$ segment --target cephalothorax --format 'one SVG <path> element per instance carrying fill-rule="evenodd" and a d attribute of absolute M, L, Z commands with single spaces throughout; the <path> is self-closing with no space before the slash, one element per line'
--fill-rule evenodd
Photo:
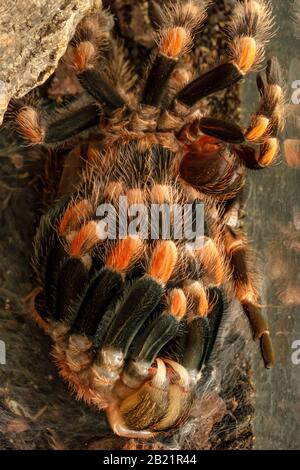
<path fill-rule="evenodd" d="M 80 398 L 106 411 L 113 430 L 119 435 L 146 438 L 175 429 L 188 418 L 196 387 L 210 358 L 224 313 L 234 299 L 238 299 L 249 319 L 255 338 L 259 339 L 266 368 L 273 364 L 273 353 L 268 326 L 261 312 L 258 290 L 250 264 L 246 237 L 229 225 L 231 209 L 244 184 L 247 169 L 260 169 L 270 166 L 276 158 L 279 146 L 277 137 L 283 126 L 283 97 L 279 67 L 275 58 L 269 61 L 264 75 L 258 75 L 257 83 L 261 101 L 247 128 L 209 116 L 201 103 L 208 96 L 235 84 L 264 61 L 265 46 L 271 35 L 273 23 L 269 2 L 265 0 L 245 0 L 237 3 L 228 30 L 228 61 L 191 81 L 179 66 L 181 57 L 192 44 L 194 35 L 206 18 L 207 1 L 179 0 L 156 9 L 157 47 L 144 82 L 133 87 L 128 64 L 118 54 L 119 76 L 113 76 L 114 65 L 100 56 L 104 48 L 118 47 L 110 34 L 108 15 L 105 11 L 81 21 L 66 57 L 87 95 L 69 106 L 64 113 L 47 120 L 31 107 L 19 107 L 16 118 L 20 133 L 32 144 L 55 145 L 74 141 L 74 148 L 68 156 L 59 189 L 62 198 L 42 219 L 35 241 L 35 265 L 41 289 L 35 300 L 35 314 L 39 324 L 53 337 L 55 358 L 62 375 Z M 149 211 L 152 204 L 179 205 L 202 203 L 205 209 L 205 229 L 199 246 L 174 237 L 174 215 L 171 210 L 171 233 L 168 239 L 139 238 L 131 234 L 115 240 L 105 240 L 103 220 L 95 214 L 100 204 L 111 204 L 118 210 L 121 197 L 126 197 L 129 205 L 141 204 Z"/>

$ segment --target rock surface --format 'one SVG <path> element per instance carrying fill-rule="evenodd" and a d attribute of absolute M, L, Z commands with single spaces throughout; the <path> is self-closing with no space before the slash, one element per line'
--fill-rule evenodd
<path fill-rule="evenodd" d="M 9 101 L 13 97 L 22 97 L 36 86 L 45 82 L 55 69 L 59 60 L 63 55 L 79 21 L 90 12 L 97 9 L 101 6 L 101 0 L 7 0 L 0 7 L 0 55 L 1 59 L 0 68 L 0 125 Z"/>

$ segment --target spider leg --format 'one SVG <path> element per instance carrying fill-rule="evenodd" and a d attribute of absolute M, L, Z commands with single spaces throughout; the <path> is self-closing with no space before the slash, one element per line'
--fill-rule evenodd
<path fill-rule="evenodd" d="M 33 144 L 55 144 L 62 143 L 99 124 L 100 118 L 100 109 L 110 114 L 117 109 L 125 107 L 125 101 L 113 87 L 103 74 L 94 68 L 98 51 L 106 42 L 109 35 L 105 22 L 108 21 L 107 14 L 102 11 L 100 17 L 85 18 L 80 24 L 73 40 L 71 50 L 66 54 L 65 61 L 73 67 L 82 86 L 100 105 L 93 104 L 85 105 L 80 109 L 76 108 L 80 100 L 73 103 L 65 112 L 54 117 L 48 124 L 43 122 L 42 118 L 36 110 L 28 105 L 17 110 L 16 117 L 19 133 L 28 141 Z M 130 85 L 129 74 L 125 61 L 121 59 L 120 74 Z"/>
<path fill-rule="evenodd" d="M 214 305 L 210 310 L 210 314 L 206 317 L 196 317 L 189 322 L 186 335 L 185 348 L 183 357 L 179 363 L 166 359 L 165 363 L 173 369 L 179 378 L 175 383 L 171 383 L 168 390 L 169 404 L 166 415 L 152 428 L 157 431 L 162 430 L 167 430 L 179 426 L 188 415 L 192 401 L 194 386 L 198 383 L 203 365 L 207 363 L 218 334 L 224 309 L 224 301 L 223 296 L 220 290 L 214 288 Z M 185 392 L 190 389 L 189 395 Z"/>
<path fill-rule="evenodd" d="M 106 407 L 108 418 L 114 431 L 121 435 L 146 438 L 162 430 L 166 431 L 178 426 L 188 417 L 193 398 L 194 390 L 201 376 L 202 369 L 208 362 L 216 340 L 225 307 L 225 299 L 222 289 L 216 286 L 205 290 L 200 281 L 184 281 L 181 288 L 175 287 L 173 273 L 178 263 L 178 246 L 171 240 L 159 240 L 151 250 L 151 254 L 143 268 L 143 274 L 136 277 L 131 269 L 140 260 L 145 248 L 142 241 L 135 237 L 129 237 L 104 246 L 101 261 L 94 263 L 93 253 L 96 246 L 101 250 L 100 229 L 93 217 L 93 201 L 79 196 L 75 199 L 66 199 L 55 211 L 48 214 L 42 222 L 36 242 L 36 262 L 41 271 L 46 310 L 41 312 L 46 328 L 54 341 L 54 354 L 62 375 L 76 391 L 77 397 L 93 403 L 100 408 Z M 178 336 L 184 341 L 184 348 L 177 363 L 169 358 L 166 352 Z M 206 271 L 216 270 L 218 253 L 210 246 L 213 261 Z M 217 283 L 222 284 L 222 273 L 208 273 Z M 47 241 L 45 249 L 39 243 L 39 238 Z M 205 253 L 202 258 L 195 259 L 195 263 L 205 262 Z"/>
<path fill-rule="evenodd" d="M 237 297 L 241 303 L 243 309 L 249 320 L 253 333 L 255 339 L 259 339 L 261 348 L 262 355 L 266 368 L 270 368 L 274 363 L 274 354 L 268 324 L 266 319 L 259 304 L 259 295 L 255 285 L 255 279 L 251 272 L 249 250 L 245 238 L 234 232 L 232 228 L 226 225 L 225 240 L 226 250 L 229 258 L 232 275 L 232 280 Z"/>
<path fill-rule="evenodd" d="M 62 320 L 66 318 L 70 304 L 81 292 L 88 279 L 91 262 L 88 251 L 99 241 L 96 236 L 92 237 L 91 217 L 94 211 L 88 200 L 84 199 L 78 202 L 70 201 L 70 197 L 64 197 L 57 205 L 55 209 L 48 212 L 42 219 L 36 235 L 34 245 L 35 249 L 34 266 L 39 275 L 40 282 L 44 287 L 44 295 L 47 308 L 42 314 L 43 318 Z M 81 244 L 77 251 L 72 247 L 77 256 L 69 257 L 73 243 L 78 246 L 81 237 Z"/>
<path fill-rule="evenodd" d="M 34 255 L 33 266 L 36 273 L 39 285 L 45 290 L 36 298 L 35 305 L 36 314 L 37 314 L 46 321 L 52 316 L 53 298 L 53 294 L 52 285 L 55 285 L 58 273 L 57 266 L 61 261 L 64 256 L 64 249 L 57 239 L 56 226 L 67 206 L 69 202 L 67 197 L 63 197 L 57 205 L 41 218 L 40 224 L 36 233 L 34 244 Z M 53 253 L 52 260 L 49 259 L 49 253 Z"/>
<path fill-rule="evenodd" d="M 145 85 L 142 99 L 142 103 L 153 106 L 159 106 L 164 98 L 166 92 L 169 79 L 177 64 L 179 59 L 187 50 L 190 46 L 192 42 L 195 29 L 200 27 L 206 18 L 206 6 L 205 2 L 198 2 L 191 0 L 182 0 L 174 5 L 176 6 L 167 7 L 161 12 L 162 16 L 161 26 L 157 33 L 158 51 L 150 70 Z"/>
<path fill-rule="evenodd" d="M 228 29 L 228 35 L 231 42 L 228 46 L 229 62 L 219 65 L 214 69 L 200 76 L 183 88 L 178 94 L 176 98 L 178 102 L 190 107 L 194 105 L 200 100 L 214 93 L 229 87 L 240 80 L 248 73 L 256 68 L 264 60 L 265 46 L 271 35 L 273 24 L 272 12 L 269 3 L 264 0 L 245 0 L 241 3 L 238 3 L 234 10 L 231 22 Z"/>
<path fill-rule="evenodd" d="M 116 110 L 125 106 L 125 101 L 114 88 L 111 83 L 107 80 L 106 76 L 96 68 L 98 55 L 107 42 L 108 38 L 107 27 L 106 29 L 105 21 L 108 20 L 106 12 L 102 10 L 100 18 L 93 18 L 88 21 L 82 23 L 74 38 L 72 48 L 67 55 L 66 60 L 73 68 L 80 83 L 87 93 L 90 95 L 104 108 L 105 112 L 109 114 Z M 101 20 L 104 20 L 104 26 L 101 24 Z"/>
<path fill-rule="evenodd" d="M 174 289 L 169 291 L 167 296 L 168 304 L 167 308 L 157 317 L 152 320 L 144 331 L 136 339 L 130 354 L 131 359 L 127 367 L 122 375 L 122 381 L 132 388 L 137 388 L 147 378 L 148 372 L 152 364 L 165 345 L 175 337 L 179 329 L 181 319 L 185 316 L 187 306 L 185 294 L 181 289 Z"/>
<path fill-rule="evenodd" d="M 189 372 L 197 380 L 199 374 L 204 364 L 208 363 L 218 334 L 225 308 L 226 310 L 224 297 L 221 289 L 215 287 L 209 289 L 208 296 L 208 301 L 211 307 L 207 312 L 205 316 L 195 316 L 188 324 L 188 330 L 184 352 L 184 353 L 181 363 Z"/>
<path fill-rule="evenodd" d="M 224 142 L 235 144 L 249 144 L 262 143 L 258 153 L 249 146 L 234 147 L 246 166 L 251 169 L 262 168 L 271 164 L 277 154 L 278 148 L 277 135 L 283 129 L 284 107 L 284 96 L 282 88 L 281 70 L 277 59 L 274 58 L 268 61 L 266 72 L 266 82 L 265 84 L 260 73 L 257 78 L 257 83 L 261 98 L 258 110 L 252 118 L 248 129 L 244 130 L 236 124 L 210 117 L 199 118 L 189 123 L 182 127 L 177 134 L 177 138 L 182 142 L 188 143 L 196 141 L 203 134 L 214 137 Z"/>
<path fill-rule="evenodd" d="M 91 68 L 86 70 L 81 71 L 77 76 L 78 79 L 84 89 L 88 93 L 100 104 L 104 106 L 106 113 L 110 113 L 116 110 L 125 106 L 125 102 L 121 96 L 117 93 L 106 79 L 101 73 L 96 70 Z"/>
<path fill-rule="evenodd" d="M 122 301 L 115 311 L 114 316 L 108 331 L 105 336 L 98 355 L 97 362 L 99 368 L 98 374 L 111 377 L 115 372 L 112 363 L 112 358 L 117 356 L 122 358 L 122 365 L 131 344 L 136 335 L 142 326 L 158 305 L 164 292 L 164 286 L 172 274 L 177 258 L 177 252 L 175 244 L 170 241 L 165 241 L 158 244 L 152 255 L 148 271 L 144 276 L 136 280 L 128 288 Z M 116 372 L 119 373 L 119 364 Z M 101 323 L 98 329 L 101 330 Z"/>
<path fill-rule="evenodd" d="M 110 47 L 107 53 L 107 58 L 104 65 L 104 72 L 107 76 L 109 81 L 120 95 L 125 100 L 129 107 L 134 108 L 136 101 L 134 86 L 137 80 L 137 76 L 131 63 L 128 59 L 126 49 L 123 43 L 117 39 L 111 38 L 110 43 Z"/>
<path fill-rule="evenodd" d="M 228 122 L 223 120 L 217 119 L 210 117 L 204 117 L 195 120 L 187 124 L 181 128 L 177 134 L 178 140 L 188 145 L 191 143 L 196 141 L 200 136 L 204 134 L 206 135 L 222 141 L 234 144 L 239 144 L 245 142 L 245 138 L 243 130 L 240 126 L 234 123 Z"/>
<path fill-rule="evenodd" d="M 235 149 L 239 156 L 248 168 L 253 169 L 261 169 L 269 166 L 274 162 L 279 150 L 279 143 L 278 136 L 284 127 L 284 93 L 282 87 L 282 77 L 280 67 L 276 58 L 272 58 L 268 63 L 266 71 L 266 81 L 265 83 L 261 75 L 258 75 L 257 82 L 261 97 L 260 103 L 257 111 L 252 117 L 250 125 L 245 132 L 245 141 L 250 144 L 259 144 L 259 150 L 253 148 L 248 145 L 239 147 Z"/>
<path fill-rule="evenodd" d="M 178 102 L 190 107 L 194 106 L 197 102 L 210 95 L 223 90 L 232 86 L 239 81 L 244 78 L 244 74 L 238 68 L 234 63 L 227 63 L 218 66 L 212 70 L 205 73 L 190 83 L 179 92 L 176 98 Z"/>
<path fill-rule="evenodd" d="M 187 332 L 185 340 L 185 345 L 184 354 L 181 363 L 187 370 L 192 371 L 193 375 L 197 375 L 201 369 L 207 356 L 209 339 L 210 335 L 208 318 L 199 316 L 194 318 L 187 324 Z"/>
<path fill-rule="evenodd" d="M 149 328 L 150 337 L 144 337 L 146 343 L 139 342 L 134 352 L 139 354 L 131 362 L 122 378 L 132 386 L 137 387 L 136 392 L 131 394 L 123 400 L 117 413 L 109 409 L 108 416 L 114 429 L 124 421 L 131 429 L 148 430 L 152 432 L 167 431 L 180 425 L 188 415 L 193 397 L 193 390 L 199 379 L 202 367 L 208 360 L 219 330 L 224 306 L 221 290 L 215 289 L 212 295 L 214 303 L 207 317 L 196 316 L 189 321 L 184 336 L 185 347 L 183 356 L 179 363 L 167 358 L 161 359 L 159 355 L 159 348 L 163 347 L 177 331 L 179 321 L 185 313 L 185 302 L 178 302 L 179 289 L 170 304 L 170 311 L 163 313 Z M 149 372 L 154 375 L 138 389 L 141 377 Z M 149 367 L 155 349 L 156 355 L 156 367 Z M 183 300 L 182 293 L 179 297 Z M 165 324 L 165 331 L 162 330 Z"/>
<path fill-rule="evenodd" d="M 124 287 L 124 280 L 121 273 L 105 266 L 96 273 L 90 281 L 85 290 L 84 294 L 78 300 L 72 309 L 72 316 L 73 320 L 71 330 L 72 334 L 83 334 L 89 337 L 93 337 L 96 333 L 101 317 L 101 313 L 106 312 L 110 305 L 113 298 L 117 298 Z"/>
<path fill-rule="evenodd" d="M 281 83 L 281 72 L 277 59 L 273 58 L 268 63 L 266 71 L 266 83 L 260 74 L 257 81 L 261 97 L 257 113 L 252 117 L 250 126 L 245 130 L 236 124 L 208 117 L 199 118 L 183 126 L 177 134 L 177 139 L 186 144 L 186 153 L 183 158 L 180 167 L 180 175 L 183 179 L 202 191 L 217 196 L 221 188 L 226 199 L 231 199 L 241 188 L 244 182 L 242 167 L 253 169 L 262 169 L 271 165 L 277 155 L 279 148 L 278 134 L 282 131 L 284 118 L 284 96 Z M 221 158 L 230 152 L 231 160 L 227 157 Z M 227 143 L 232 145 L 226 147 Z"/>
<path fill-rule="evenodd" d="M 24 139 L 34 145 L 41 144 L 47 144 L 49 145 L 62 143 L 75 137 L 80 133 L 98 125 L 100 121 L 100 108 L 92 104 L 79 109 L 75 109 L 73 104 L 63 115 L 59 113 L 51 123 L 44 123 L 39 113 L 35 108 L 28 106 L 23 107 L 16 113 L 16 122 L 18 127 L 18 131 Z"/>

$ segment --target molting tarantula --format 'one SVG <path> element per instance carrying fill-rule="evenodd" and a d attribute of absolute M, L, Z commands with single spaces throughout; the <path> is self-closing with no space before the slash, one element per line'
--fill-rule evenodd
<path fill-rule="evenodd" d="M 86 93 L 59 114 L 46 118 L 31 106 L 19 106 L 16 111 L 18 130 L 29 143 L 50 146 L 75 143 L 67 158 L 59 186 L 60 200 L 42 219 L 36 235 L 34 262 L 40 288 L 35 298 L 33 312 L 38 323 L 54 339 L 53 353 L 61 374 L 80 398 L 106 411 L 112 430 L 121 436 L 147 438 L 163 432 L 171 432 L 188 419 L 193 401 L 205 376 L 226 313 L 237 299 L 248 317 L 255 339 L 259 339 L 264 363 L 268 369 L 274 360 L 268 325 L 261 311 L 259 291 L 251 265 L 246 236 L 230 224 L 232 209 L 244 185 L 247 169 L 258 170 L 272 165 L 279 150 L 278 135 L 283 126 L 283 97 L 280 69 L 275 57 L 268 62 L 265 74 L 258 74 L 257 83 L 260 94 L 260 103 L 247 128 L 206 115 L 205 98 L 240 81 L 264 62 L 265 46 L 272 35 L 273 19 L 269 0 L 244 0 L 236 4 L 228 30 L 228 61 L 192 80 L 180 65 L 180 59 L 192 45 L 194 36 L 206 19 L 207 2 L 200 0 L 180 0 L 160 6 L 153 2 L 158 27 L 156 35 L 157 45 L 144 82 L 132 87 L 130 68 L 118 48 L 119 77 L 111 77 L 115 68 L 105 57 L 105 48 L 120 47 L 111 36 L 111 16 L 101 8 L 98 14 L 84 19 L 79 25 L 65 58 Z M 129 205 L 142 204 L 149 210 L 152 204 L 167 205 L 203 204 L 205 209 L 205 228 L 201 244 L 193 245 L 186 240 L 173 237 L 174 225 L 169 239 L 152 240 L 129 235 L 115 240 L 105 239 L 103 220 L 95 215 L 99 204 L 112 204 L 118 210 L 121 195 L 126 197 Z"/>

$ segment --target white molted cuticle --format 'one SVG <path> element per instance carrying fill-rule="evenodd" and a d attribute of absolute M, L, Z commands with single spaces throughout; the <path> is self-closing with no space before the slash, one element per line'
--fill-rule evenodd
<path fill-rule="evenodd" d="M 188 372 L 183 366 L 176 362 L 169 359 L 165 359 L 165 362 L 171 366 L 174 371 L 178 374 L 180 378 L 178 382 L 178 383 L 184 390 L 188 390 L 190 382 L 190 376 Z"/>
<path fill-rule="evenodd" d="M 119 413 L 118 409 L 114 406 L 107 409 L 107 417 L 110 425 L 113 431 L 119 436 L 124 437 L 135 439 L 147 439 L 152 438 L 154 434 L 148 431 L 135 431 L 127 428 L 124 422 Z"/>
<path fill-rule="evenodd" d="M 164 361 L 158 358 L 156 360 L 157 368 L 155 376 L 153 377 L 151 381 L 153 386 L 159 389 L 161 389 L 165 388 L 167 380 L 166 369 L 166 367 Z"/>

